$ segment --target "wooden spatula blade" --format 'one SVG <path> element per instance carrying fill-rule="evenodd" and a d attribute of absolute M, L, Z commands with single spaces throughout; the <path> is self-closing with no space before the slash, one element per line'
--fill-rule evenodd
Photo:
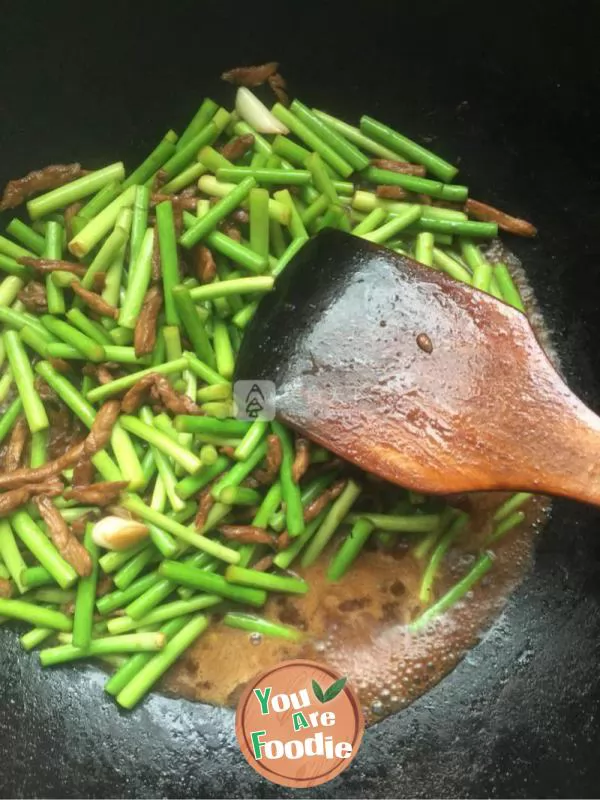
<path fill-rule="evenodd" d="M 337 231 L 326 231 L 308 243 L 279 278 L 274 292 L 264 298 L 245 335 L 238 361 L 236 379 L 273 380 L 277 388 L 277 414 L 281 419 L 348 460 L 391 481 L 422 492 L 439 493 L 497 489 L 526 489 L 561 494 L 600 503 L 600 420 L 572 394 L 551 365 L 523 314 L 498 300 L 391 251 Z"/>

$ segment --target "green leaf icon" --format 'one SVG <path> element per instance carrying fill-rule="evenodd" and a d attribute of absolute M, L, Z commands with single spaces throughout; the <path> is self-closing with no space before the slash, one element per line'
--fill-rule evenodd
<path fill-rule="evenodd" d="M 323 691 L 317 681 L 313 679 L 312 682 L 312 688 L 316 698 L 322 703 L 326 702 L 325 697 Z"/>
<path fill-rule="evenodd" d="M 312 679 L 312 685 L 313 691 L 317 699 L 322 703 L 326 703 L 334 699 L 343 689 L 347 681 L 347 677 L 344 677 L 337 680 L 329 686 L 325 693 L 316 680 Z"/>
<path fill-rule="evenodd" d="M 343 677 L 335 681 L 326 691 L 324 695 L 324 703 L 334 699 L 343 689 L 347 681 L 347 677 Z"/>

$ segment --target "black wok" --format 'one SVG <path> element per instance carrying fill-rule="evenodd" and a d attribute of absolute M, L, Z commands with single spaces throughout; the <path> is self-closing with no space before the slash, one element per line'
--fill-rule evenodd
<path fill-rule="evenodd" d="M 129 166 L 147 153 L 168 126 L 182 128 L 205 92 L 227 101 L 232 93 L 216 79 L 223 68 L 279 57 L 295 92 L 309 102 L 351 118 L 366 111 L 433 145 L 446 157 L 463 160 L 463 176 L 475 195 L 535 221 L 541 232 L 536 243 L 515 241 L 546 313 L 570 384 L 591 407 L 600 410 L 600 239 L 599 73 L 596 47 L 599 13 L 592 3 L 553 4 L 536 1 L 490 5 L 455 2 L 351 4 L 192 2 L 166 4 L 4 4 L 0 45 L 0 180 L 4 181 L 45 163 L 78 160 L 90 168 L 124 156 Z M 340 778 L 310 793 L 322 797 L 464 796 L 587 797 L 600 792 L 598 708 L 600 702 L 599 519 L 597 511 L 560 501 L 537 549 L 535 566 L 488 635 L 441 684 L 406 710 L 369 729 L 356 762 Z M 102 693 L 102 677 L 94 668 L 41 671 L 35 658 L 20 651 L 14 630 L 0 628 L 0 796 L 271 797 L 292 795 L 260 779 L 242 759 L 234 737 L 232 713 L 155 695 L 132 714 L 120 712 Z"/>

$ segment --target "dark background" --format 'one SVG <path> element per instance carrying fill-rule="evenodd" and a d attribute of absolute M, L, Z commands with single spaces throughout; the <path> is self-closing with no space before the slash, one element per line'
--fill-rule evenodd
<path fill-rule="evenodd" d="M 234 92 L 217 81 L 223 68 L 278 58 L 294 92 L 304 101 L 355 121 L 364 112 L 376 115 L 461 165 L 461 178 L 476 196 L 533 220 L 541 230 L 537 242 L 513 242 L 527 267 L 554 334 L 570 384 L 595 410 L 600 410 L 599 298 L 600 258 L 600 195 L 598 3 L 550 3 L 533 0 L 491 4 L 462 2 L 390 3 L 248 3 L 174 0 L 153 5 L 138 3 L 2 3 L 0 55 L 0 178 L 2 182 L 46 163 L 79 160 L 89 168 L 122 158 L 132 168 L 171 126 L 180 132 L 206 93 L 231 105 Z M 595 797 L 600 793 L 598 656 L 600 638 L 598 513 L 561 501 L 539 546 L 535 568 L 488 636 L 443 683 L 407 710 L 369 730 L 356 761 L 346 774 L 311 794 L 321 796 Z M 129 716 L 103 697 L 101 676 L 92 669 L 41 672 L 34 656 L 21 655 L 12 632 L 0 628 L 0 796 L 282 796 L 246 766 L 235 743 L 231 713 L 155 696 Z"/>

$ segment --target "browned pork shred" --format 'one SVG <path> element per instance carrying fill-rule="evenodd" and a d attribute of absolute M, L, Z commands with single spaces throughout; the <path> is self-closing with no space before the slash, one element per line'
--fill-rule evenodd
<path fill-rule="evenodd" d="M 273 564 L 274 560 L 274 556 L 270 555 L 266 555 L 255 563 L 251 568 L 256 571 L 263 572 L 269 569 Z"/>
<path fill-rule="evenodd" d="M 44 168 L 32 171 L 20 179 L 11 180 L 5 187 L 0 205 L 0 211 L 16 207 L 34 194 L 51 190 L 59 187 L 81 176 L 82 172 L 80 163 L 50 165 Z"/>
<path fill-rule="evenodd" d="M 74 487 L 85 486 L 91 484 L 93 480 L 95 472 L 94 466 L 89 458 L 82 458 L 76 464 L 73 471 L 72 484 Z"/>
<path fill-rule="evenodd" d="M 81 503 L 90 505 L 105 506 L 115 503 L 119 498 L 122 492 L 128 485 L 128 481 L 116 481 L 114 482 L 105 482 L 91 483 L 87 485 L 75 486 L 67 490 L 64 494 L 65 499 L 73 499 Z"/>
<path fill-rule="evenodd" d="M 345 487 L 347 482 L 345 479 L 340 479 L 333 484 L 318 497 L 309 504 L 304 510 L 304 521 L 309 522 L 316 518 L 327 505 L 339 496 Z"/>
<path fill-rule="evenodd" d="M 292 475 L 294 482 L 298 483 L 306 472 L 310 464 L 310 442 L 302 437 L 297 437 L 295 444 L 295 458 L 292 467 Z"/>
<path fill-rule="evenodd" d="M 480 221 L 494 222 L 498 224 L 499 228 L 507 232 L 524 237 L 532 237 L 537 234 L 537 230 L 533 224 L 525 220 L 514 217 L 500 210 L 479 201 L 469 198 L 465 204 L 465 209 L 469 215 Z"/>
<path fill-rule="evenodd" d="M 58 271 L 71 273 L 79 278 L 83 277 L 86 273 L 87 269 L 82 265 L 67 261 L 55 259 L 38 258 L 30 257 L 21 257 L 17 260 L 20 265 L 26 266 L 42 274 L 46 274 Z M 93 282 L 93 289 L 99 291 L 104 289 L 106 281 L 106 274 L 103 272 L 99 272 L 94 275 Z"/>
<path fill-rule="evenodd" d="M 98 294 L 90 290 L 86 289 L 77 281 L 72 281 L 71 288 L 86 304 L 91 309 L 101 316 L 105 316 L 116 320 L 119 315 L 118 309 L 107 302 Z"/>
<path fill-rule="evenodd" d="M 260 484 L 267 484 L 272 483 L 279 473 L 282 459 L 282 450 L 281 443 L 278 436 L 274 434 L 270 434 L 267 438 L 267 449 L 265 461 L 266 465 L 266 469 L 258 469 L 254 470 L 253 475 Z"/>
<path fill-rule="evenodd" d="M 135 383 L 126 393 L 121 402 L 121 407 L 124 413 L 130 414 L 135 412 L 149 395 L 174 414 L 202 415 L 202 411 L 197 404 L 186 395 L 180 394 L 171 386 L 166 378 L 157 373 L 149 373 Z"/>
<path fill-rule="evenodd" d="M 247 544 L 265 544 L 271 547 L 275 547 L 274 537 L 263 528 L 251 525 L 222 525 L 219 529 L 225 538 Z"/>
<path fill-rule="evenodd" d="M 203 284 L 212 282 L 216 275 L 216 264 L 214 258 L 210 249 L 203 245 L 199 245 L 193 249 L 192 254 L 195 264 L 195 269 L 198 280 Z"/>
<path fill-rule="evenodd" d="M 398 173 L 423 177 L 426 173 L 426 168 L 420 165 L 407 162 L 403 162 L 386 159 L 372 159 L 370 164 L 378 168 Z"/>
<path fill-rule="evenodd" d="M 223 73 L 220 77 L 224 80 L 234 84 L 251 88 L 259 86 L 269 79 L 270 76 L 276 73 L 279 67 L 278 62 L 269 62 L 262 65 L 241 67 L 234 68 Z"/>
<path fill-rule="evenodd" d="M 207 486 L 200 494 L 198 498 L 198 510 L 195 519 L 195 526 L 197 530 L 202 530 L 206 522 L 208 514 L 215 503 L 211 493 L 211 486 Z"/>
<path fill-rule="evenodd" d="M 85 439 L 72 446 L 59 457 L 48 462 L 43 466 L 35 468 L 24 468 L 18 469 L 11 473 L 0 474 L 0 490 L 6 490 L 21 487 L 26 484 L 31 484 L 46 480 L 77 463 L 83 457 L 90 458 L 97 452 L 105 447 L 109 440 L 115 423 L 119 415 L 120 405 L 118 401 L 109 401 L 102 406 L 95 418 L 88 435 Z"/>
<path fill-rule="evenodd" d="M 41 516 L 47 526 L 52 541 L 62 556 L 75 570 L 80 577 L 86 577 L 90 575 L 92 570 L 92 562 L 89 554 L 85 548 L 70 531 L 68 526 L 58 510 L 46 495 L 36 496 L 34 501 L 38 508 Z"/>
<path fill-rule="evenodd" d="M 74 217 L 79 213 L 83 206 L 82 202 L 75 202 L 65 208 L 64 212 L 65 228 L 67 235 L 67 242 L 74 236 L 72 225 Z"/>
<path fill-rule="evenodd" d="M 158 375 L 157 373 L 149 373 L 138 380 L 125 394 L 121 402 L 121 408 L 124 413 L 131 414 L 136 412 L 146 399 L 149 392 L 153 386 Z"/>
<path fill-rule="evenodd" d="M 278 100 L 282 105 L 287 106 L 289 105 L 289 98 L 286 91 L 287 85 L 285 80 L 280 73 L 274 73 L 273 75 L 269 76 L 268 81 L 270 87 L 276 96 Z"/>
<path fill-rule="evenodd" d="M 91 427 L 90 432 L 84 441 L 83 446 L 83 453 L 90 457 L 106 447 L 110 440 L 113 428 L 119 416 L 120 410 L 120 403 L 116 400 L 111 400 L 104 403 L 98 412 Z"/>
<path fill-rule="evenodd" d="M 28 484 L 8 491 L 0 494 L 0 517 L 3 517 L 13 512 L 26 503 L 37 494 L 45 494 L 49 496 L 57 496 L 61 494 L 63 489 L 63 485 L 59 480 L 36 484 Z"/>
<path fill-rule="evenodd" d="M 17 263 L 31 268 L 39 272 L 46 273 L 57 271 L 69 272 L 79 277 L 83 277 L 86 272 L 86 268 L 82 265 L 67 261 L 55 259 L 28 257 L 20 257 Z"/>
<path fill-rule="evenodd" d="M 24 450 L 29 439 L 29 428 L 25 417 L 21 415 L 17 419 L 11 433 L 4 459 L 4 469 L 8 472 L 13 472 L 19 468 Z"/>
<path fill-rule="evenodd" d="M 141 357 L 152 352 L 156 342 L 158 317 L 163 303 L 161 289 L 157 286 L 153 286 L 146 293 L 143 302 L 141 311 L 136 323 L 134 335 L 134 347 L 136 356 Z"/>
<path fill-rule="evenodd" d="M 223 146 L 220 151 L 222 155 L 230 161 L 234 162 L 243 157 L 247 151 L 253 147 L 255 137 L 251 134 L 245 134 L 237 137 Z"/>
<path fill-rule="evenodd" d="M 183 414 L 200 416 L 203 415 L 201 408 L 189 397 L 176 391 L 164 376 L 159 375 L 155 380 L 152 392 L 155 398 L 168 410 L 175 415 Z"/>
<path fill-rule="evenodd" d="M 89 363 L 85 364 L 82 370 L 83 374 L 93 377 L 102 385 L 109 383 L 115 380 L 115 375 L 113 375 L 111 370 L 115 369 L 115 365 L 108 362 L 109 363 L 99 364 Z"/>
<path fill-rule="evenodd" d="M 70 528 L 73 535 L 78 539 L 82 539 L 85 533 L 86 528 L 88 523 L 92 518 L 93 514 L 89 512 L 82 515 L 72 522 Z"/>
<path fill-rule="evenodd" d="M 390 185 L 378 185 L 376 188 L 376 195 L 381 198 L 395 200 L 404 200 L 410 197 L 410 193 L 401 187 Z"/>

